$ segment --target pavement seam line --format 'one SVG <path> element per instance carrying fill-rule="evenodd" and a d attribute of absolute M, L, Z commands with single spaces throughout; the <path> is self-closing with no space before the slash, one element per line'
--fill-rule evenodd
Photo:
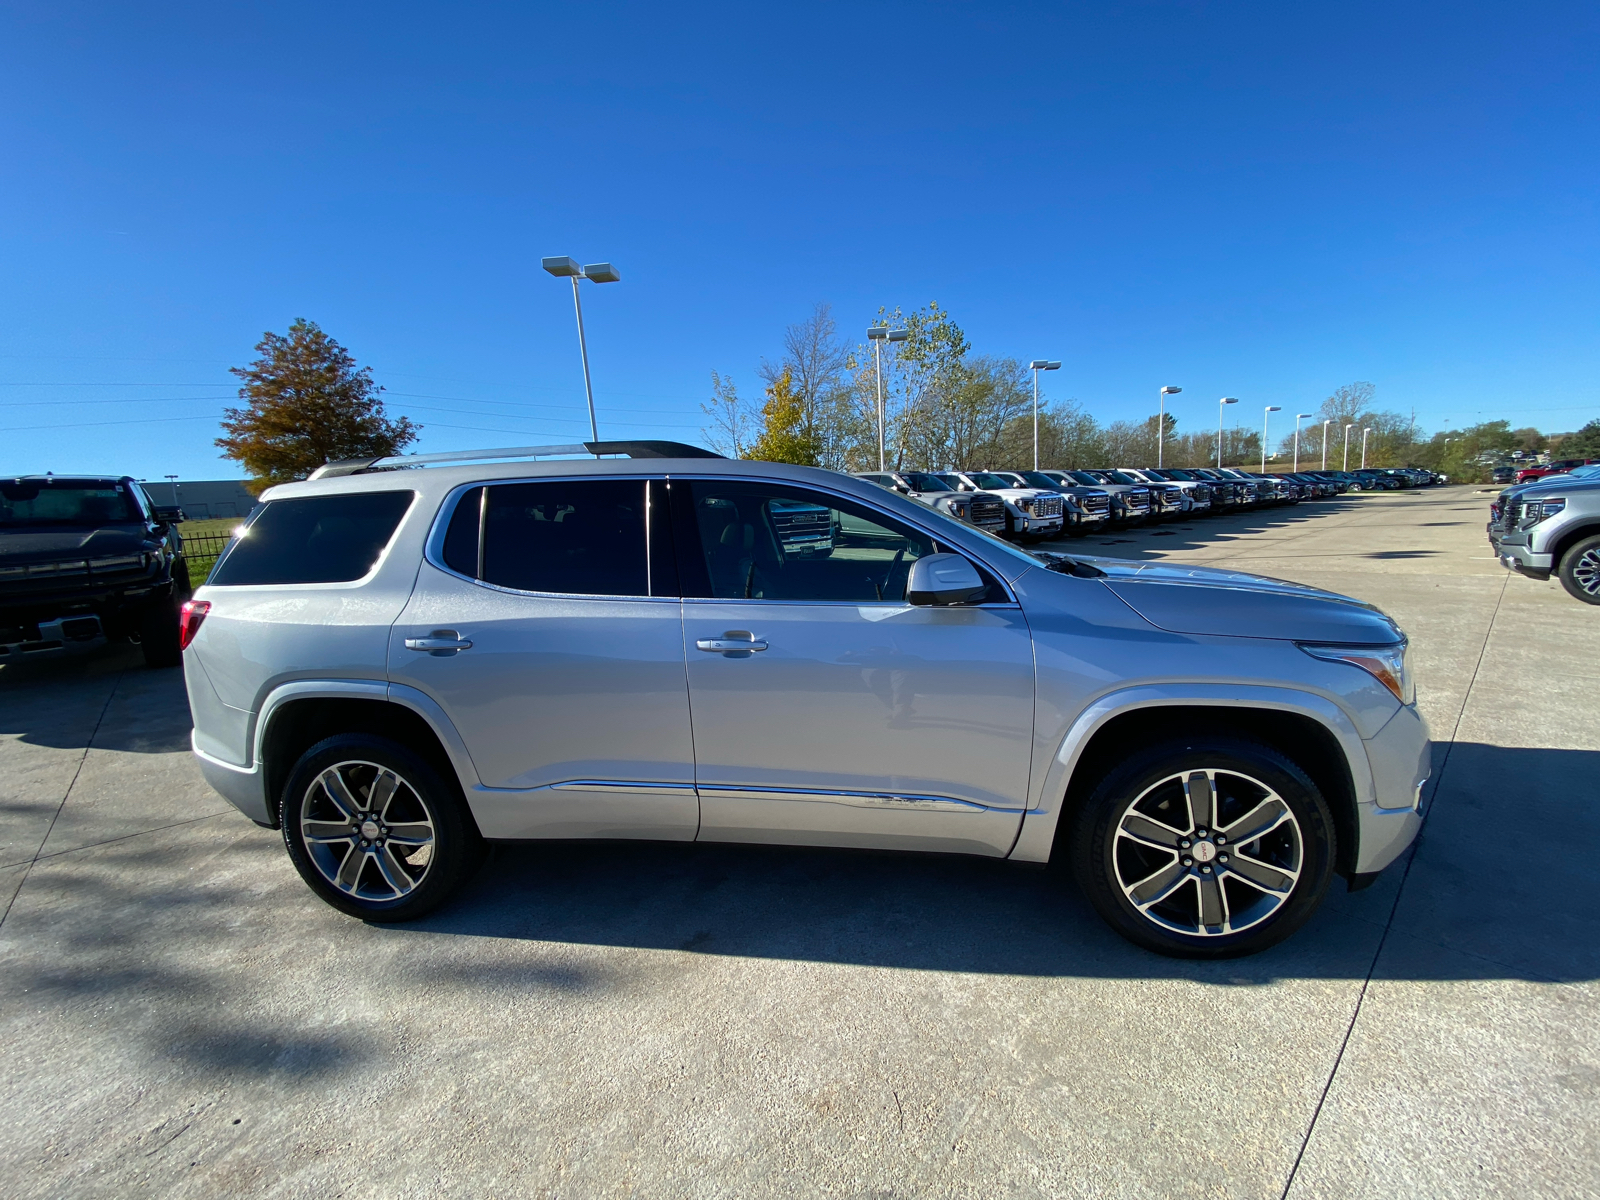
<path fill-rule="evenodd" d="M 2 928 L 16 900 L 31 874 L 32 868 L 39 860 L 56 822 L 72 794 L 105 716 L 127 672 L 120 671 L 113 682 L 101 711 L 86 742 L 72 778 L 57 807 L 33 857 L 29 860 L 22 876 L 0 915 L 0 928 Z"/>
<path fill-rule="evenodd" d="M 1357 1023 L 1377 965 L 1391 932 L 1411 869 L 1417 858 L 1413 849 L 1407 860 L 1391 906 L 1391 910 L 1361 986 L 1348 1025 L 1279 1199 L 1288 1200 L 1299 1169 Z M 1466 688 L 1434 786 L 1432 795 L 1437 796 L 1450 760 L 1469 699 L 1486 654 L 1509 581 L 1509 574 L 1502 582 L 1502 588 L 1490 617 L 1473 673 Z M 1432 797 L 1422 820 L 1423 827 L 1433 809 Z M 1420 825 L 1414 845 L 1419 845 L 1423 830 Z"/>
<path fill-rule="evenodd" d="M 34 863 L 73 854 L 135 838 L 192 824 L 215 819 L 229 815 L 229 811 L 220 811 L 195 818 L 191 818 L 91 843 L 37 856 Z"/>

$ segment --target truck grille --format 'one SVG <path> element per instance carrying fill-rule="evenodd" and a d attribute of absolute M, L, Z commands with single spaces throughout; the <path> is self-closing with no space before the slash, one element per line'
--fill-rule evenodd
<path fill-rule="evenodd" d="M 1086 513 L 1110 513 L 1111 501 L 1109 494 L 1103 493 L 1096 493 L 1077 497 L 1079 503 Z"/>
<path fill-rule="evenodd" d="M 1193 501 L 1197 504 L 1202 504 L 1209 505 L 1212 499 L 1212 491 L 1209 485 L 1201 484 L 1191 489 L 1190 495 Z"/>
<path fill-rule="evenodd" d="M 1006 512 L 1004 502 L 995 497 L 973 498 L 969 511 L 969 522 L 977 527 L 988 530 L 1004 529 L 1006 522 Z"/>
<path fill-rule="evenodd" d="M 813 547 L 832 547 L 832 511 L 817 505 L 774 502 L 769 509 L 781 542 L 786 550 L 801 550 Z"/>
<path fill-rule="evenodd" d="M 1130 512 L 1138 514 L 1148 514 L 1150 507 L 1150 495 L 1148 489 L 1139 488 L 1129 491 L 1124 498 L 1126 508 Z"/>
<path fill-rule="evenodd" d="M 28 591 L 80 586 L 86 588 L 140 582 L 149 575 L 153 564 L 148 556 L 135 554 L 95 559 L 75 559 L 4 567 L 0 567 L 0 585 L 18 586 Z"/>
<path fill-rule="evenodd" d="M 1060 495 L 1035 497 L 1028 502 L 1028 509 L 1034 517 L 1045 518 L 1061 516 L 1064 510 L 1064 503 Z"/>

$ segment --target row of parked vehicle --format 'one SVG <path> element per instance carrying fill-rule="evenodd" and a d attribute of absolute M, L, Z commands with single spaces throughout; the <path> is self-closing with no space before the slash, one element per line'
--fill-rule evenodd
<path fill-rule="evenodd" d="M 1444 478 L 1419 468 L 1375 469 L 1356 471 L 1310 471 L 1268 475 L 1235 468 L 1125 468 L 1018 471 L 890 471 L 857 473 L 859 477 L 993 533 L 1021 542 L 1037 542 L 1060 536 L 1081 537 L 1101 527 L 1122 527 L 1166 519 L 1189 519 L 1212 512 L 1294 503 L 1356 491 L 1387 490 L 1430 485 Z"/>

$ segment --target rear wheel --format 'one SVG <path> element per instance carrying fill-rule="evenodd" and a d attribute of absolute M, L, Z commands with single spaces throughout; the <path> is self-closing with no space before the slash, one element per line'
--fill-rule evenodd
<path fill-rule="evenodd" d="M 455 789 L 422 759 L 395 742 L 370 734 L 341 734 L 318 743 L 299 758 L 284 788 L 280 815 L 285 844 L 292 862 L 310 888 L 329 904 L 350 915 L 377 922 L 400 921 L 422 916 L 447 900 L 475 870 L 483 855 L 483 842 Z"/>
<path fill-rule="evenodd" d="M 1570 547 L 1563 556 L 1558 572 L 1561 583 L 1572 596 L 1586 603 L 1600 605 L 1600 536 L 1593 536 L 1582 540 Z"/>
<path fill-rule="evenodd" d="M 1272 747 L 1240 738 L 1201 737 L 1171 741 L 1139 752 L 1108 771 L 1079 812 L 1071 832 L 1070 862 L 1089 899 L 1105 920 L 1131 941 L 1160 953 L 1189 958 L 1223 958 L 1253 953 L 1284 939 L 1303 924 L 1321 902 L 1334 870 L 1335 838 L 1331 816 L 1313 781 L 1294 763 Z"/>

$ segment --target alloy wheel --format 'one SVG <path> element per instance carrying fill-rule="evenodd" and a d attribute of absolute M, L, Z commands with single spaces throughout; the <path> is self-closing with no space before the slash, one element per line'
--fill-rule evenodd
<path fill-rule="evenodd" d="M 1285 800 L 1266 783 L 1237 771 L 1206 769 L 1170 775 L 1147 788 L 1128 806 L 1117 825 L 1112 854 L 1116 882 L 1131 905 L 1148 920 L 1166 930 L 1195 937 L 1220 937 L 1241 932 L 1265 922 L 1286 903 L 1298 883 L 1305 856 L 1301 826 Z"/>
<path fill-rule="evenodd" d="M 300 830 L 309 858 L 326 881 L 341 892 L 365 901 L 390 901 L 406 896 L 422 883 L 434 861 L 436 828 L 416 789 L 391 768 L 364 761 L 344 761 L 322 770 L 306 790 L 300 814 Z"/>
<path fill-rule="evenodd" d="M 1591 547 L 1581 554 L 1572 568 L 1571 573 L 1579 588 L 1588 596 L 1600 596 L 1600 547 Z"/>

